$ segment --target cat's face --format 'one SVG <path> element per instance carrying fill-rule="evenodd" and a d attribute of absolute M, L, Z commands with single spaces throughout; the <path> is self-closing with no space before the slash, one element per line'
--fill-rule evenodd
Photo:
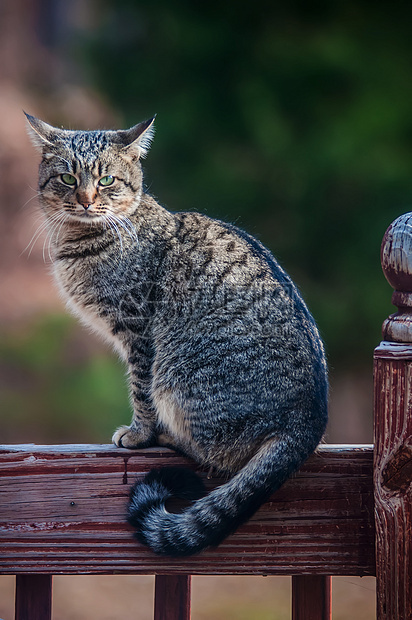
<path fill-rule="evenodd" d="M 110 131 L 72 131 L 55 128 L 26 114 L 32 139 L 42 152 L 42 159 L 39 170 L 39 188 L 42 206 L 48 219 L 65 223 L 87 223 L 103 221 L 109 222 L 128 217 L 136 208 L 142 192 L 142 175 L 140 159 L 148 150 L 153 133 L 153 118 L 128 130 Z"/>

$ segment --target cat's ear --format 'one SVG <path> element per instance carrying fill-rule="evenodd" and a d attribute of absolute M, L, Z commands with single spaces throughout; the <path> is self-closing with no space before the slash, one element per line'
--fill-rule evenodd
<path fill-rule="evenodd" d="M 154 121 L 156 116 L 151 118 L 138 124 L 127 130 L 120 130 L 116 132 L 123 150 L 132 154 L 140 158 L 144 158 L 147 154 L 150 148 L 154 135 Z"/>
<path fill-rule="evenodd" d="M 43 151 L 45 146 L 52 146 L 61 130 L 58 129 L 24 112 L 27 120 L 27 129 L 30 137 L 35 147 L 42 151 Z"/>

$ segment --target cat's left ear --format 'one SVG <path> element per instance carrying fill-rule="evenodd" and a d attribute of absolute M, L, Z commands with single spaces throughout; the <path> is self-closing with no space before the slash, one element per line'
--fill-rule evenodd
<path fill-rule="evenodd" d="M 32 116 L 23 111 L 26 117 L 28 123 L 27 127 L 29 135 L 35 147 L 36 147 L 42 152 L 46 146 L 52 146 L 54 143 L 58 134 L 62 131 L 48 124 L 43 121 Z"/>
<path fill-rule="evenodd" d="M 120 130 L 116 132 L 123 150 L 132 154 L 140 158 L 144 158 L 147 154 L 150 148 L 154 135 L 154 122 L 156 115 L 155 116 L 134 126 L 127 130 Z"/>

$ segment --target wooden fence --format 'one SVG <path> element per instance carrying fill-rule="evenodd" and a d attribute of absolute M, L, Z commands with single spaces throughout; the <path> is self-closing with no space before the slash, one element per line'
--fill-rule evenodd
<path fill-rule="evenodd" d="M 383 241 L 382 260 L 385 274 L 395 289 L 393 300 L 400 310 L 384 323 L 384 340 L 375 351 L 375 446 L 322 445 L 298 473 L 264 504 L 254 517 L 221 545 L 190 558 L 160 558 L 135 541 L 125 519 L 125 508 L 130 484 L 153 467 L 179 464 L 194 468 L 195 464 L 167 449 L 126 450 L 107 445 L 71 445 L 49 446 L 22 445 L 0 446 L 0 574 L 16 574 L 16 620 L 51 620 L 52 574 L 156 574 L 154 620 L 188 620 L 190 616 L 190 575 L 292 575 L 292 620 L 331 620 L 331 577 L 335 575 L 377 575 L 377 619 L 382 620 L 412 620 L 412 484 L 412 292 L 412 213 L 398 219 L 388 230 Z M 210 480 L 200 471 L 209 489 L 221 483 L 218 479 Z"/>

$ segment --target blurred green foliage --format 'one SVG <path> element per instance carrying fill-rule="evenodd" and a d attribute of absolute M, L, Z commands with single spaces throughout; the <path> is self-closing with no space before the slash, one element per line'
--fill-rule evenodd
<path fill-rule="evenodd" d="M 356 345 L 356 363 L 369 363 L 371 351 L 380 338 L 380 324 L 391 310 L 389 289 L 380 271 L 379 250 L 383 232 L 396 216 L 409 210 L 412 199 L 412 99 L 410 22 L 412 5 L 366 1 L 269 2 L 264 0 L 194 3 L 190 0 L 152 0 L 149 4 L 131 0 L 105 0 L 100 7 L 94 34 L 81 39 L 77 49 L 89 79 L 123 115 L 126 126 L 157 113 L 157 135 L 146 165 L 147 188 L 172 210 L 194 209 L 238 223 L 266 243 L 298 282 L 321 328 L 333 365 L 352 364 Z"/>
<path fill-rule="evenodd" d="M 12 442 L 70 442 L 109 443 L 116 424 L 128 423 L 131 416 L 123 366 L 106 352 L 99 352 L 85 337 L 84 331 L 76 326 L 71 318 L 62 315 L 44 317 L 31 324 L 0 334 L 0 375 L 2 379 L 0 394 L 0 411 L 6 414 L 1 416 L 1 439 L 3 443 Z"/>
<path fill-rule="evenodd" d="M 67 50 L 84 82 L 108 100 L 129 126 L 157 113 L 157 135 L 145 165 L 147 189 L 171 210 L 193 209 L 239 224 L 269 246 L 301 288 L 324 336 L 332 369 L 370 365 L 373 347 L 379 342 L 381 322 L 393 309 L 390 303 L 391 291 L 380 270 L 379 250 L 383 232 L 395 217 L 409 210 L 412 202 L 412 42 L 410 31 L 412 4 L 364 0 L 330 0 L 282 2 L 229 0 L 195 3 L 190 0 L 154 0 L 144 3 L 137 0 L 91 0 L 94 28 L 78 31 Z M 109 352 L 84 345 L 91 338 L 68 317 L 45 317 L 42 321 L 1 334 L 0 369 L 4 382 L 0 398 L 2 437 L 6 441 L 108 441 L 115 425 L 128 422 L 130 415 L 123 369 Z"/>

